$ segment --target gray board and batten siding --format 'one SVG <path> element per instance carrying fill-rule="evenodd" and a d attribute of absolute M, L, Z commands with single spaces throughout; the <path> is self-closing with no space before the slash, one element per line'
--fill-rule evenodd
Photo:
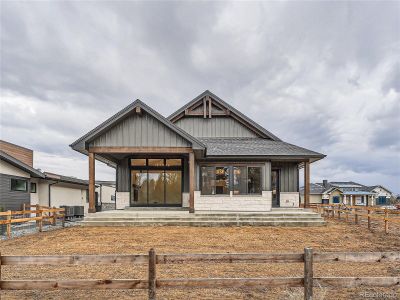
<path fill-rule="evenodd" d="M 195 137 L 258 137 L 255 132 L 251 130 L 236 120 L 230 117 L 215 117 L 211 118 L 189 117 L 185 117 L 176 121 L 175 125 L 179 127 L 191 135 Z"/>
<path fill-rule="evenodd" d="M 114 146 L 137 147 L 190 147 L 191 143 L 186 140 L 181 136 L 176 133 L 149 114 L 145 112 L 141 114 L 135 114 L 129 116 L 101 135 L 90 142 L 90 147 L 104 147 L 102 146 L 110 147 Z"/>
<path fill-rule="evenodd" d="M 276 169 L 280 170 L 280 192 L 298 192 L 299 190 L 298 164 L 293 162 L 272 162 L 272 169 Z"/>

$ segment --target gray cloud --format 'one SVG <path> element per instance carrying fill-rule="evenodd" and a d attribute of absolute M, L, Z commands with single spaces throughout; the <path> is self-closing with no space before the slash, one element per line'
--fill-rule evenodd
<path fill-rule="evenodd" d="M 284 140 L 325 153 L 329 157 L 313 166 L 315 180 L 321 179 L 362 181 L 366 184 L 384 184 L 400 193 L 400 111 L 399 65 L 400 41 L 400 2 L 206 2 L 30 2 L 2 1 L 1 6 L 1 137 L 38 150 L 38 163 L 55 171 L 86 177 L 85 158 L 69 149 L 68 144 L 138 97 L 161 113 L 167 115 L 206 89 L 210 89 Z M 104 168 L 101 174 L 110 178 L 115 174 Z"/>

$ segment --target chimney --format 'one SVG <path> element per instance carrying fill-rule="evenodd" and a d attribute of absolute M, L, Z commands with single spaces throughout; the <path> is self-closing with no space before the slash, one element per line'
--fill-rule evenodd
<path fill-rule="evenodd" d="M 324 179 L 323 182 L 323 187 L 326 188 L 328 187 L 328 180 Z"/>

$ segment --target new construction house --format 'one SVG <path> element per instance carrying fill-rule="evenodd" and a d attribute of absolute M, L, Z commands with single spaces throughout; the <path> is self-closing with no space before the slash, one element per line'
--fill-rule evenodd
<path fill-rule="evenodd" d="M 323 154 L 285 142 L 209 91 L 205 91 L 166 118 L 141 101 L 135 101 L 83 136 L 70 145 L 75 150 L 88 156 L 89 164 L 89 212 L 95 212 L 95 159 L 104 162 L 116 169 L 116 209 L 125 209 L 131 207 L 176 207 L 185 208 L 190 212 L 206 211 L 267 212 L 276 207 L 294 208 L 299 207 L 299 169 L 304 168 L 304 181 L 310 183 L 310 164 L 325 157 Z M 305 191 L 306 207 L 309 200 L 309 190 Z"/>

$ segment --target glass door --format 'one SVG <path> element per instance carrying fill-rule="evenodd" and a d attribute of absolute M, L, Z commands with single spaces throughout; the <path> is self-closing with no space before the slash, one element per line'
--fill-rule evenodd
<path fill-rule="evenodd" d="M 145 170 L 132 170 L 131 173 L 131 189 L 130 206 L 134 206 L 147 205 L 147 171 Z"/>
<path fill-rule="evenodd" d="M 156 159 L 131 159 L 131 187 L 130 206 L 180 206 L 182 202 L 182 189 L 183 185 L 182 180 L 182 159 L 168 159 L 158 158 Z"/>
<path fill-rule="evenodd" d="M 165 196 L 164 189 L 165 191 L 164 180 L 164 171 L 150 170 L 148 172 L 148 204 L 151 205 L 157 205 L 164 204 Z"/>

